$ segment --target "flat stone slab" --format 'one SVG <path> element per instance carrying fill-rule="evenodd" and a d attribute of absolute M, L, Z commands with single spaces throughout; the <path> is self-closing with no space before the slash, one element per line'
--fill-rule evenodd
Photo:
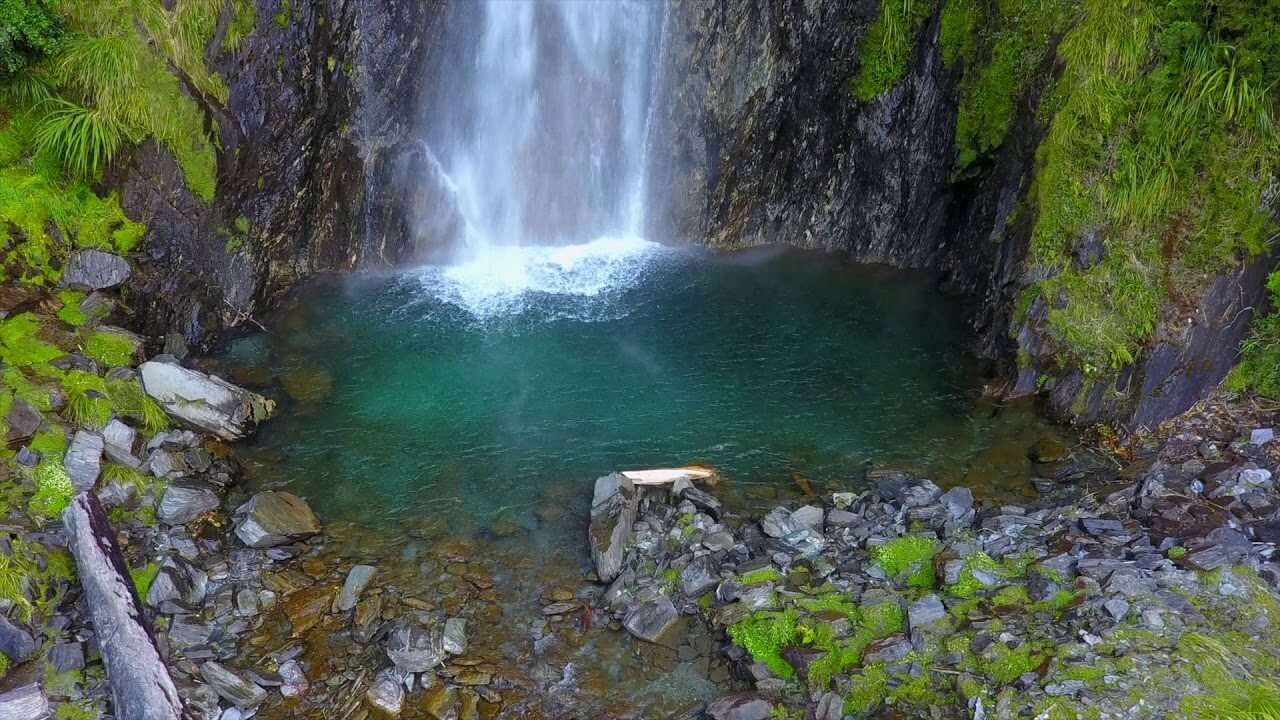
<path fill-rule="evenodd" d="M 248 547 L 267 548 L 306 538 L 317 534 L 321 528 L 320 522 L 305 500 L 287 492 L 267 491 L 256 494 L 236 511 L 235 533 Z"/>

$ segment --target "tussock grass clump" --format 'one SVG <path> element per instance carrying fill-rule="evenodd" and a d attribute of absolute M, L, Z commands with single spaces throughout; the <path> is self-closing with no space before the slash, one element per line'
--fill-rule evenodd
<path fill-rule="evenodd" d="M 1280 77 L 1280 48 L 1273 39 L 1280 24 L 1280 6 L 1259 7 L 1235 0 L 1205 0 L 1163 4 L 1083 0 L 1078 19 L 1059 47 L 1063 76 L 1049 95 L 1053 104 L 1047 135 L 1038 153 L 1036 181 L 1030 196 L 1036 212 L 1030 260 L 1051 275 L 1031 286 L 1049 304 L 1048 325 L 1063 361 L 1094 373 L 1132 363 L 1167 308 L 1189 301 L 1214 273 L 1264 251 L 1274 230 L 1264 197 L 1275 178 L 1274 84 Z M 1072 251 L 1082 238 L 1097 237 L 1105 247 L 1102 260 L 1087 267 L 1073 261 Z"/>
<path fill-rule="evenodd" d="M 930 0 L 882 0 L 878 17 L 865 34 L 859 48 L 859 71 L 852 81 L 850 91 L 855 98 L 864 102 L 869 101 L 889 90 L 905 73 L 919 28 L 934 10 L 934 3 Z"/>

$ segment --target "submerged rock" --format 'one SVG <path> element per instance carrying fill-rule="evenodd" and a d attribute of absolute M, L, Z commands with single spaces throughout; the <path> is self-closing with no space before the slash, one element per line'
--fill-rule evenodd
<path fill-rule="evenodd" d="M 356 607 L 361 594 L 371 581 L 377 569 L 368 565 L 355 565 L 348 573 L 339 596 L 338 609 L 343 612 L 351 610 Z"/>
<path fill-rule="evenodd" d="M 74 252 L 69 258 L 60 279 L 61 285 L 90 290 L 98 290 L 113 287 L 126 281 L 131 276 L 131 269 L 128 261 L 118 255 L 94 249 L 87 249 Z"/>
<path fill-rule="evenodd" d="M 305 403 L 313 403 L 322 401 L 331 394 L 333 386 L 333 377 L 328 371 L 321 368 L 309 367 L 301 367 L 285 372 L 281 377 L 281 382 L 287 394 L 294 400 Z"/>
<path fill-rule="evenodd" d="M 376 714 L 386 718 L 398 718 L 402 710 L 405 694 L 403 686 L 387 674 L 382 672 L 366 693 L 365 698 L 370 707 Z"/>
<path fill-rule="evenodd" d="M 631 480 L 619 473 L 613 473 L 596 479 L 590 516 L 589 536 L 591 552 L 601 582 L 611 582 L 621 571 L 626 545 L 630 538 L 639 503 L 639 494 Z"/>
<path fill-rule="evenodd" d="M 306 538 L 317 534 L 321 528 L 318 518 L 303 499 L 287 492 L 267 491 L 256 494 L 236 511 L 235 534 L 249 547 L 266 548 Z"/>
<path fill-rule="evenodd" d="M 275 402 L 216 377 L 168 363 L 149 361 L 140 366 L 143 387 L 148 394 L 163 406 L 168 413 L 179 420 L 229 441 L 239 439 L 252 432 L 258 424 L 269 418 L 274 411 Z"/>
<path fill-rule="evenodd" d="M 426 672 L 443 663 L 447 655 L 442 635 L 436 627 L 428 628 L 413 622 L 403 621 L 392 630 L 387 639 L 386 650 L 387 656 L 398 669 L 406 672 L 417 673 Z"/>

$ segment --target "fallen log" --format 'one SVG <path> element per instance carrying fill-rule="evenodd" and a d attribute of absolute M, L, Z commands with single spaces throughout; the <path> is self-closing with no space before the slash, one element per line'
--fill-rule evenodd
<path fill-rule="evenodd" d="M 92 491 L 77 495 L 63 513 L 63 522 L 70 538 L 70 545 L 106 670 L 113 701 L 114 716 L 120 720 L 185 720 L 189 717 L 141 611 L 141 604 L 106 514 Z"/>
<path fill-rule="evenodd" d="M 623 471 L 619 473 L 636 485 L 657 485 L 672 484 L 681 479 L 692 481 L 707 480 L 715 476 L 715 471 L 711 469 L 697 466 L 686 466 L 684 467 Z"/>

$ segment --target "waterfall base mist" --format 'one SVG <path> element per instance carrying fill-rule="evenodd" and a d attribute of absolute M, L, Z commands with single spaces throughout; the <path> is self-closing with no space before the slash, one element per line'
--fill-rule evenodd
<path fill-rule="evenodd" d="M 607 239 L 575 247 L 505 249 L 503 258 L 316 285 L 272 325 L 273 332 L 237 341 L 226 357 L 237 379 L 281 377 L 284 412 L 260 431 L 251 449 L 267 482 L 282 482 L 306 497 L 326 516 L 373 523 L 424 513 L 445 513 L 462 530 L 482 528 L 502 515 L 536 531 L 538 506 L 548 503 L 552 486 L 571 485 L 574 504 L 585 504 L 592 478 L 615 469 L 693 463 L 715 465 L 737 494 L 769 500 L 768 486 L 790 488 L 800 476 L 818 488 L 855 488 L 873 464 L 906 464 L 958 482 L 1008 433 L 1047 432 L 1030 413 L 997 412 L 980 404 L 978 369 L 965 355 L 953 304 L 932 291 L 927 278 L 890 270 L 834 265 L 829 257 L 792 252 L 713 256 L 630 239 Z M 548 541 L 581 546 L 573 534 Z"/>

